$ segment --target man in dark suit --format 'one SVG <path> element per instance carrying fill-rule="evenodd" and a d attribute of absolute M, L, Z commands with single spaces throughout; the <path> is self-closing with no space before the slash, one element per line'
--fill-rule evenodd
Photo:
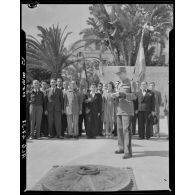
<path fill-rule="evenodd" d="M 64 112 L 61 117 L 61 136 L 64 137 L 64 133 L 66 128 L 64 120 L 65 116 L 64 118 Z M 62 78 L 57 78 L 57 88 L 61 90 L 63 94 L 63 83 Z"/>
<path fill-rule="evenodd" d="M 150 120 L 149 118 L 150 114 L 154 115 L 155 113 L 155 100 L 154 93 L 151 91 L 147 89 L 147 82 L 142 82 L 141 85 L 139 92 L 137 94 L 137 101 L 135 107 L 136 105 L 136 113 L 138 113 L 138 131 L 140 139 L 144 139 L 146 134 L 146 139 L 149 139 L 150 137 Z"/>
<path fill-rule="evenodd" d="M 132 130 L 132 134 L 135 135 L 136 133 L 136 124 L 138 117 L 138 116 L 135 112 L 133 117 L 132 115 L 132 128 L 131 126 Z M 140 89 L 140 85 L 139 81 L 136 81 L 135 84 L 135 92 L 137 93 Z M 136 101 L 137 100 L 133 100 L 134 106 L 135 108 Z"/>
<path fill-rule="evenodd" d="M 58 139 L 59 138 L 63 138 L 61 135 L 61 116 L 63 112 L 63 95 L 61 90 L 56 87 L 56 81 L 55 79 L 51 79 L 50 83 L 51 87 L 48 89 L 46 105 L 47 111 L 46 109 L 45 114 L 48 114 L 48 119 L 49 133 L 49 137 L 52 137 L 53 122 L 55 125 L 55 127 Z"/>
<path fill-rule="evenodd" d="M 63 90 L 63 86 L 62 79 L 61 78 L 57 78 L 57 88 L 61 90 Z"/>
<path fill-rule="evenodd" d="M 41 135 L 47 137 L 48 135 L 48 121 L 47 117 L 43 111 L 42 117 L 41 128 Z M 42 81 L 41 84 L 40 92 L 41 90 L 44 95 L 44 102 L 46 101 L 47 97 L 47 83 L 46 81 Z"/>
<path fill-rule="evenodd" d="M 79 116 L 79 125 L 78 123 L 79 131 L 79 136 L 81 136 L 83 131 L 83 121 L 85 126 L 86 126 L 85 110 L 84 101 L 85 97 L 84 88 L 86 86 L 80 85 L 79 90 L 79 94 L 80 98 L 79 98 L 81 102 L 80 101 L 81 105 L 81 110 L 82 112 Z"/>
<path fill-rule="evenodd" d="M 98 119 L 98 126 L 99 136 L 103 136 L 102 132 L 103 134 L 103 114 L 102 116 L 103 112 L 103 106 L 101 102 L 101 104 L 102 110 Z M 98 85 L 97 94 L 98 92 L 101 96 L 102 99 L 103 91 L 103 84 L 100 82 Z"/>
<path fill-rule="evenodd" d="M 67 128 L 67 117 L 65 113 L 63 113 L 62 118 L 62 129 L 61 132 L 63 137 L 66 132 L 68 135 Z M 64 95 L 67 91 L 69 86 L 69 82 L 68 81 L 64 81 L 63 84 L 63 91 L 62 89 L 63 97 Z"/>
<path fill-rule="evenodd" d="M 160 107 L 162 103 L 162 97 L 160 91 L 157 91 L 155 88 L 155 84 L 154 82 L 150 82 L 149 85 L 148 89 L 152 91 L 154 93 L 155 99 L 155 112 L 156 116 L 158 119 L 158 123 L 153 126 L 152 123 L 150 127 L 151 136 L 153 136 L 153 135 L 157 137 L 160 137 Z"/>

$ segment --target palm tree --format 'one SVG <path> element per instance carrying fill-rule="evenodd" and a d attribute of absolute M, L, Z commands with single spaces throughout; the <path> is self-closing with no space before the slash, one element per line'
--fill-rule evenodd
<path fill-rule="evenodd" d="M 160 5 L 154 4 L 154 6 L 153 10 L 149 11 L 148 23 L 152 29 L 153 30 L 147 29 L 146 29 L 143 40 L 144 46 L 144 50 L 147 58 L 147 54 L 149 51 L 150 50 L 149 45 L 159 43 L 160 45 L 160 54 L 159 59 L 161 59 L 162 53 L 166 43 L 165 43 L 168 38 L 168 30 L 173 28 L 173 7 L 167 4 L 162 4 Z M 151 59 L 148 59 L 148 62 L 145 64 L 149 65 Z"/>
<path fill-rule="evenodd" d="M 67 27 L 68 26 L 65 27 L 63 31 L 57 26 L 58 27 L 51 26 L 53 27 L 45 28 L 41 26 L 37 26 L 38 30 L 42 33 L 38 34 L 40 41 L 34 37 L 30 35 L 28 37 L 26 41 L 27 45 L 26 51 L 27 57 L 27 73 L 30 68 L 36 68 L 36 67 L 47 70 L 48 72 L 52 72 L 52 77 L 56 78 L 60 76 L 61 74 L 62 69 L 70 65 L 75 63 L 76 61 L 72 59 L 71 58 L 74 51 L 80 48 L 74 48 L 74 44 L 69 50 L 65 47 L 65 43 L 68 37 L 72 32 L 68 32 L 64 34 Z"/>
<path fill-rule="evenodd" d="M 173 18 L 173 10 L 172 6 L 168 5 L 158 5 L 154 4 L 150 5 L 151 9 L 135 4 L 115 4 L 109 5 L 111 9 L 111 13 L 108 13 L 104 5 L 96 4 L 92 6 L 91 5 L 90 10 L 93 18 L 90 17 L 87 22 L 92 28 L 85 29 L 80 33 L 83 34 L 83 39 L 86 40 L 86 44 L 89 45 L 92 43 L 101 44 L 104 49 L 109 48 L 114 58 L 115 65 L 119 65 L 122 62 L 127 66 L 135 64 L 138 48 L 143 28 L 147 23 L 147 27 L 144 31 L 143 41 L 147 64 L 149 63 L 154 52 L 154 48 L 148 47 L 153 43 L 159 42 L 163 47 L 164 39 L 166 34 L 167 28 L 172 28 Z"/>
<path fill-rule="evenodd" d="M 108 13 L 105 6 L 101 4 L 96 4 L 92 6 L 91 5 L 90 10 L 93 17 L 88 19 L 88 24 L 92 26 L 92 28 L 85 29 L 80 33 L 85 35 L 82 37 L 86 40 L 88 45 L 92 43 L 101 44 L 105 48 L 109 48 L 114 58 L 115 65 L 119 65 L 122 63 L 128 66 L 130 65 L 132 52 L 133 48 L 133 39 L 134 33 L 135 35 L 141 26 L 137 25 L 140 20 L 141 15 L 136 12 L 136 6 L 129 4 L 125 6 L 118 4 L 109 5 L 111 9 L 111 13 Z M 88 38 L 92 36 L 94 34 L 94 40 L 88 41 Z"/>

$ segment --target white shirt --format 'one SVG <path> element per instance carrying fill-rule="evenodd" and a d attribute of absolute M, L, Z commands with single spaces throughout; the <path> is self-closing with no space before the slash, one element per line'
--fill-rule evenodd
<path fill-rule="evenodd" d="M 54 93 L 56 91 L 56 87 L 52 88 L 51 88 Z"/>
<path fill-rule="evenodd" d="M 35 93 L 36 92 L 40 91 L 38 89 L 34 89 Z"/>
<path fill-rule="evenodd" d="M 143 90 L 142 91 L 143 96 L 145 96 L 146 92 L 147 91 Z"/>
<path fill-rule="evenodd" d="M 92 96 L 93 98 L 95 95 L 95 93 L 90 93 Z"/>

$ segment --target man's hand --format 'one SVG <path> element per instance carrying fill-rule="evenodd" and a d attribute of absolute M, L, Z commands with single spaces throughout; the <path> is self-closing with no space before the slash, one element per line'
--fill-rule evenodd
<path fill-rule="evenodd" d="M 98 118 L 100 115 L 100 113 L 98 113 Z"/>
<path fill-rule="evenodd" d="M 45 114 L 46 115 L 48 115 L 48 111 L 46 109 Z"/>
<path fill-rule="evenodd" d="M 117 93 L 113 93 L 111 96 L 112 98 L 119 97 L 119 92 L 115 92 Z"/>
<path fill-rule="evenodd" d="M 82 113 L 82 111 L 80 111 L 79 114 L 80 116 Z"/>
<path fill-rule="evenodd" d="M 135 114 L 138 114 L 138 110 L 137 111 L 136 109 Z"/>

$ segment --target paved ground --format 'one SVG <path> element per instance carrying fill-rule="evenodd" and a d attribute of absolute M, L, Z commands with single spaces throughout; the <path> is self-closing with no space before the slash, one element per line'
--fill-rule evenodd
<path fill-rule="evenodd" d="M 137 185 L 139 190 L 169 190 L 169 174 L 168 141 L 166 138 L 167 132 L 166 122 L 163 118 L 161 121 L 161 133 L 162 137 L 160 139 L 154 138 L 149 139 L 151 140 L 138 140 L 136 135 L 133 137 L 132 144 L 133 154 L 133 158 L 129 159 L 122 159 L 122 154 L 114 154 L 114 152 L 117 148 L 117 139 L 107 139 L 103 138 L 91 139 L 87 139 L 84 137 L 77 140 L 70 139 L 58 140 L 54 139 L 50 140 L 33 140 L 27 142 L 27 189 L 31 188 L 53 165 L 76 165 L 93 164 L 108 165 L 118 167 L 132 167 Z"/>

